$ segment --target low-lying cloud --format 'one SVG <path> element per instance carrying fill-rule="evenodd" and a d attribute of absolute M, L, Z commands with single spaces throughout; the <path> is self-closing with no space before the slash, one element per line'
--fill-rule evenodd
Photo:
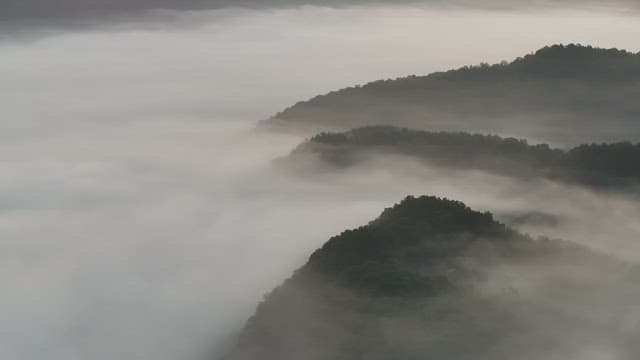
<path fill-rule="evenodd" d="M 175 22 L 181 12 L 196 13 L 201 11 L 237 9 L 251 9 L 268 10 L 307 6 L 331 8 L 343 8 L 353 6 L 413 6 L 440 9 L 495 10 L 521 11 L 562 9 L 567 10 L 612 11 L 618 13 L 638 13 L 638 3 L 633 0 L 621 0 L 609 1 L 605 4 L 594 0 L 558 0 L 554 1 L 536 0 L 483 0 L 479 1 L 459 0 L 402 0 L 398 1 L 382 0 L 253 0 L 138 0 L 134 1 L 120 0 L 1 0 L 0 5 L 0 28 L 7 39 L 19 36 L 41 37 L 64 31 L 93 28 L 102 28 L 139 27 L 145 25 L 164 26 Z"/>
<path fill-rule="evenodd" d="M 28 19 L 90 17 L 116 13 L 125 14 L 132 11 L 167 10 L 192 10 L 215 9 L 235 7 L 256 8 L 272 8 L 305 5 L 339 7 L 349 5 L 394 5 L 403 4 L 448 6 L 472 8 L 495 8 L 548 7 L 561 7 L 581 5 L 597 5 L 602 3 L 592 0 L 558 0 L 554 1 L 532 0 L 482 0 L 478 1 L 460 0 L 403 0 L 399 1 L 379 0 L 247 0 L 138 0 L 134 1 L 118 0 L 50 0 L 46 1 L 32 0 L 3 0 L 1 5 L 3 9 L 0 19 Z M 611 2 L 610 7 L 615 5 L 625 8 L 634 8 L 638 5 L 633 1 L 618 0 Z"/>
<path fill-rule="evenodd" d="M 636 47 L 635 22 L 606 15 L 554 15 L 541 19 L 534 16 L 505 14 L 490 18 L 464 12 L 449 13 L 379 8 L 368 12 L 309 7 L 268 12 L 248 10 L 243 17 L 221 18 L 218 11 L 200 13 L 201 26 L 65 33 L 28 43 L 0 42 L 0 92 L 3 114 L 0 124 L 0 285 L 0 358 L 33 360 L 116 359 L 156 360 L 191 359 L 222 346 L 243 322 L 261 296 L 303 262 L 308 254 L 331 235 L 373 219 L 382 209 L 409 194 L 433 194 L 463 200 L 478 209 L 507 215 L 543 211 L 565 219 L 548 234 L 599 246 L 607 235 L 608 249 L 634 254 L 635 244 L 626 241 L 637 235 L 637 205 L 623 198 L 611 198 L 546 183 L 523 185 L 481 173 L 451 173 L 428 169 L 402 174 L 397 168 L 363 169 L 336 177 L 309 181 L 285 175 L 269 167 L 271 159 L 285 155 L 303 139 L 295 136 L 255 133 L 251 120 L 263 119 L 297 100 L 354 83 L 514 57 L 552 42 L 592 41 L 601 46 Z M 190 23 L 193 14 L 181 14 L 178 23 Z M 504 27 L 521 36 L 506 40 Z M 461 31 L 464 26 L 483 31 Z"/>

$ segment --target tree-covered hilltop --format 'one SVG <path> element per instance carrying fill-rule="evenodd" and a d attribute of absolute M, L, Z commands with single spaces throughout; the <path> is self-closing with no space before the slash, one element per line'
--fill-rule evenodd
<path fill-rule="evenodd" d="M 441 167 L 482 170 L 496 174 L 520 177 L 543 177 L 556 180 L 601 187 L 633 186 L 640 185 L 640 144 L 633 144 L 626 142 L 607 144 L 592 144 L 578 146 L 569 150 L 554 149 L 545 144 L 531 145 L 525 140 L 488 135 L 473 134 L 461 132 L 431 132 L 386 126 L 374 126 L 354 129 L 346 132 L 336 133 L 320 133 L 297 147 L 288 159 L 280 160 L 285 164 L 304 164 L 307 171 L 318 165 L 317 159 L 322 163 L 339 166 L 352 166 L 376 156 L 398 155 L 409 156 Z"/>
<path fill-rule="evenodd" d="M 289 130 L 340 130 L 369 125 L 393 125 L 437 131 L 473 131 L 493 133 L 501 131 L 523 137 L 534 138 L 549 142 L 575 144 L 594 141 L 618 141 L 622 139 L 640 140 L 640 126 L 637 121 L 640 115 L 640 55 L 616 49 L 602 49 L 577 45 L 553 45 L 508 63 L 464 67 L 459 69 L 423 76 L 411 76 L 390 80 L 381 80 L 336 91 L 301 102 L 277 114 L 265 122 L 266 125 Z"/>
<path fill-rule="evenodd" d="M 267 296 L 247 323 L 226 360 L 415 359 L 542 359 L 581 358 L 593 350 L 594 340 L 602 350 L 623 360 L 636 343 L 638 328 L 624 328 L 625 311 L 639 300 L 634 269 L 609 256 L 601 255 L 569 242 L 544 239 L 533 240 L 493 220 L 492 214 L 476 212 L 459 202 L 433 197 L 408 197 L 399 204 L 384 211 L 380 217 L 367 225 L 338 235 L 312 254 L 307 263 Z"/>

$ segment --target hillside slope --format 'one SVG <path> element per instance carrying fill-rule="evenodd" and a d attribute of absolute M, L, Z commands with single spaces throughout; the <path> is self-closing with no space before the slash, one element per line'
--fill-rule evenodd
<path fill-rule="evenodd" d="M 360 128 L 338 133 L 321 133 L 301 144 L 286 158 L 279 160 L 280 164 L 294 168 L 302 166 L 304 171 L 313 171 L 326 165 L 330 165 L 338 168 L 359 165 L 373 158 L 394 155 L 406 156 L 423 161 L 427 164 L 448 168 L 482 170 L 490 173 L 521 178 L 541 177 L 559 181 L 610 189 L 625 189 L 640 186 L 640 144 L 633 144 L 626 142 L 607 144 L 593 144 L 581 145 L 568 150 L 554 149 L 545 144 L 531 145 L 525 140 L 488 135 L 473 134 L 461 132 L 431 132 L 386 126 L 373 126 Z"/>
<path fill-rule="evenodd" d="M 553 143 L 572 144 L 596 141 L 640 140 L 640 101 L 640 55 L 614 49 L 601 49 L 576 45 L 554 45 L 508 63 L 470 67 L 424 76 L 412 76 L 391 80 L 382 80 L 329 93 L 297 104 L 275 115 L 263 123 L 273 128 L 314 132 L 321 130 L 341 130 L 370 125 L 394 125 L 436 131 L 470 131 L 496 133 L 531 138 Z"/>
<path fill-rule="evenodd" d="M 347 231 L 331 239 L 311 256 L 306 264 L 266 297 L 241 333 L 237 344 L 225 360 L 416 359 L 575 359 L 600 358 L 631 359 L 632 351 L 637 351 L 638 313 L 631 311 L 640 297 L 637 289 L 638 271 L 608 256 L 597 254 L 571 243 L 544 239 L 536 240 L 516 232 L 493 220 L 491 214 L 475 212 L 461 203 L 433 197 L 408 197 L 398 205 L 385 210 L 379 218 L 360 228 Z"/>

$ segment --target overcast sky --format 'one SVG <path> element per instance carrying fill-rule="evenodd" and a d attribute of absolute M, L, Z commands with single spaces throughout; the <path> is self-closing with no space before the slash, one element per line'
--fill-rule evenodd
<path fill-rule="evenodd" d="M 587 0 L 452 0 L 138 0 L 134 1 L 120 0 L 3 0 L 1 4 L 3 9 L 2 19 L 62 18 L 98 16 L 109 13 L 125 13 L 133 11 L 142 11 L 162 9 L 169 10 L 192 10 L 215 9 L 234 7 L 259 8 L 278 8 L 302 5 L 329 6 L 341 6 L 369 4 L 386 5 L 413 4 L 445 7 L 511 9 L 536 7 L 549 8 L 555 7 L 602 6 L 603 1 Z M 611 0 L 606 2 L 606 6 L 617 7 L 621 10 L 638 8 L 638 2 L 631 0 Z"/>
<path fill-rule="evenodd" d="M 134 0 L 0 0 L 0 29 L 5 37 L 13 37 L 19 35 L 43 36 L 54 30 L 65 30 L 83 28 L 116 27 L 126 25 L 146 23 L 163 24 L 176 16 L 176 12 L 193 12 L 216 9 L 257 9 L 270 10 L 306 6 L 346 8 L 356 5 L 425 7 L 432 9 L 483 10 L 529 12 L 570 9 L 580 9 L 595 12 L 605 11 L 636 16 L 640 7 L 638 0 L 609 0 L 605 2 L 594 0 Z"/>
<path fill-rule="evenodd" d="M 189 359 L 240 325 L 262 294 L 278 282 L 330 235 L 372 219 L 383 207 L 424 186 L 423 180 L 401 189 L 383 190 L 396 181 L 390 174 L 352 179 L 334 189 L 325 184 L 298 185 L 267 170 L 270 159 L 286 154 L 302 138 L 280 135 L 258 136 L 250 131 L 253 122 L 265 118 L 291 104 L 323 92 L 376 79 L 427 73 L 475 63 L 509 60 L 550 44 L 574 42 L 639 51 L 640 28 L 631 9 L 636 1 L 620 1 L 605 11 L 589 8 L 597 4 L 569 0 L 570 6 L 524 7 L 535 2 L 523 1 L 505 11 L 505 2 L 466 2 L 474 5 L 451 8 L 375 4 L 337 7 L 283 6 L 294 2 L 244 2 L 245 9 L 228 8 L 232 1 L 88 1 L 0 0 L 0 73 L 0 288 L 0 357 L 4 359 L 46 360 L 152 360 Z M 615 208 L 636 219 L 636 206 L 615 198 L 599 210 L 610 216 Z M 458 195 L 487 210 L 491 202 L 469 187 Z M 578 194 L 570 202 L 588 210 L 604 202 L 601 198 Z M 627 239 L 640 231 L 633 222 L 616 223 L 617 216 L 609 226 L 622 229 Z M 149 11 L 159 8 L 173 8 L 181 11 Z M 607 228 L 588 228 L 593 235 Z M 559 203 L 557 209 L 573 208 Z M 437 188 L 444 195 L 449 187 Z"/>

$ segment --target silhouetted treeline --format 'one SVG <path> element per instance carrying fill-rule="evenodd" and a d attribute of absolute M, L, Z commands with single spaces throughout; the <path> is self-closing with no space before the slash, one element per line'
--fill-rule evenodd
<path fill-rule="evenodd" d="M 556 240 L 530 238 L 494 221 L 491 214 L 476 212 L 459 202 L 432 197 L 408 197 L 399 204 L 384 211 L 378 219 L 358 229 L 346 231 L 332 239 L 312 254 L 307 264 L 265 298 L 240 335 L 238 343 L 225 360 L 416 359 L 477 359 L 510 360 L 517 354 L 524 359 L 569 358 L 583 346 L 578 339 L 591 338 L 607 341 L 622 334 L 612 314 L 607 314 L 609 322 L 593 321 L 608 301 L 592 295 L 603 292 L 616 301 L 621 301 L 618 295 L 635 293 L 633 269 L 611 257 L 595 253 L 572 243 Z M 635 344 L 621 339 L 615 350 L 623 353 Z M 574 309 L 590 309 L 585 314 Z M 618 313 L 623 310 L 616 308 L 608 310 Z"/>
<path fill-rule="evenodd" d="M 633 144 L 629 142 L 622 142 L 610 144 L 596 144 L 582 145 L 574 148 L 563 154 L 553 165 L 550 175 L 573 181 L 602 186 L 631 185 L 640 183 L 640 144 Z"/>
<path fill-rule="evenodd" d="M 344 166 L 355 165 L 368 159 L 373 156 L 396 155 L 406 155 L 443 167 L 484 170 L 493 173 L 521 177 L 542 177 L 594 186 L 609 187 L 631 185 L 640 185 L 640 145 L 627 142 L 608 144 L 598 144 L 582 145 L 568 150 L 554 149 L 545 144 L 531 145 L 525 140 L 488 135 L 472 134 L 467 133 L 431 132 L 384 126 L 374 126 L 354 129 L 343 133 L 320 133 L 296 148 L 289 159 L 290 162 L 304 161 L 305 155 L 312 155 L 329 164 Z M 309 166 L 315 166 L 310 161 Z"/>
<path fill-rule="evenodd" d="M 369 125 L 391 125 L 438 131 L 476 131 L 492 133 L 500 131 L 554 143 L 575 144 L 591 141 L 618 141 L 622 139 L 640 140 L 640 128 L 637 123 L 640 113 L 640 55 L 614 49 L 601 49 L 576 45 L 554 45 L 508 63 L 464 67 L 460 69 L 423 76 L 409 76 L 404 78 L 375 81 L 365 85 L 347 88 L 298 103 L 276 115 L 265 123 L 275 127 L 313 131 L 345 129 Z"/>

